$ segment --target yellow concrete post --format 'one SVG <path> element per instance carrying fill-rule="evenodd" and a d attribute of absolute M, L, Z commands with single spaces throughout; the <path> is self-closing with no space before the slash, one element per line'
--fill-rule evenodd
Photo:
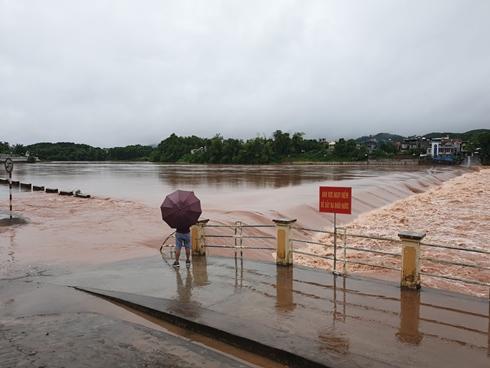
<path fill-rule="evenodd" d="M 421 281 L 420 280 L 420 241 L 425 237 L 426 233 L 406 232 L 400 232 L 398 235 L 402 242 L 402 257 L 401 280 L 401 286 L 404 287 L 414 289 L 419 289 Z"/>
<path fill-rule="evenodd" d="M 291 240 L 290 239 L 291 225 L 296 222 L 296 219 L 274 219 L 273 221 L 276 225 L 276 256 L 276 264 L 281 265 L 293 265 L 293 256 Z"/>
<path fill-rule="evenodd" d="M 204 227 L 209 221 L 209 219 L 198 220 L 196 224 L 191 227 L 191 233 L 192 255 L 197 256 L 205 255 L 204 238 Z"/>

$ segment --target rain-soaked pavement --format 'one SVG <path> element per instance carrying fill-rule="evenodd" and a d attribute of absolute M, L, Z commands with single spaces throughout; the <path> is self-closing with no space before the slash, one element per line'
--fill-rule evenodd
<path fill-rule="evenodd" d="M 490 367 L 490 305 L 488 300 L 425 288 L 419 292 L 401 290 L 396 283 L 365 278 L 335 276 L 327 272 L 299 267 L 280 267 L 273 264 L 217 257 L 196 257 L 188 270 L 181 261 L 181 269 L 175 270 L 169 265 L 172 261 L 153 257 L 120 262 L 69 275 L 53 277 L 50 281 L 62 285 L 70 285 L 106 295 L 131 304 L 160 317 L 241 346 L 269 354 L 276 359 L 336 367 L 459 367 L 463 366 Z"/>

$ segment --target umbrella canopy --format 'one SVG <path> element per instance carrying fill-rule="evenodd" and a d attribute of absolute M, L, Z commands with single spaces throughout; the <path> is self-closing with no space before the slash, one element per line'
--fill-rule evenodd
<path fill-rule="evenodd" d="M 161 206 L 162 219 L 172 228 L 179 230 L 182 229 L 187 229 L 192 225 L 196 224 L 202 212 L 200 201 L 195 195 L 193 191 L 188 191 L 178 190 L 166 196 Z"/>

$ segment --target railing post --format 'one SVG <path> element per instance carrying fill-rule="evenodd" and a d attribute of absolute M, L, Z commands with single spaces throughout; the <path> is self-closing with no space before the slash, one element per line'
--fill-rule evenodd
<path fill-rule="evenodd" d="M 291 225 L 296 222 L 296 219 L 274 219 L 273 221 L 276 225 L 276 264 L 281 265 L 293 265 L 293 256 L 291 240 L 290 239 Z"/>
<path fill-rule="evenodd" d="M 426 235 L 425 233 L 407 232 L 400 232 L 398 235 L 402 242 L 402 256 L 401 279 L 401 286 L 404 287 L 414 289 L 419 289 L 421 285 L 420 274 L 420 242 Z"/>
<path fill-rule="evenodd" d="M 200 256 L 205 255 L 206 251 L 205 249 L 204 242 L 205 235 L 204 234 L 204 227 L 209 221 L 209 219 L 198 220 L 196 224 L 191 227 L 191 233 L 192 255 L 195 256 Z"/>
<path fill-rule="evenodd" d="M 240 256 L 243 257 L 243 240 L 242 236 L 243 230 L 241 221 L 237 221 L 235 222 L 234 233 L 234 253 L 235 259 L 237 256 L 237 250 L 240 249 Z"/>

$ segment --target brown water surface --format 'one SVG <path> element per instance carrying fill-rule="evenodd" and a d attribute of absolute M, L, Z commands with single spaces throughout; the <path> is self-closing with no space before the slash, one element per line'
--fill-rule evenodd
<path fill-rule="evenodd" d="M 402 167 L 337 166 L 319 165 L 188 165 L 143 163 L 125 163 L 103 162 L 98 163 L 76 162 L 50 162 L 31 164 L 17 164 L 14 169 L 14 178 L 24 182 L 67 190 L 78 189 L 96 196 L 140 202 L 152 207 L 159 206 L 165 195 L 176 189 L 193 190 L 201 198 L 205 216 L 219 220 L 225 212 L 226 217 L 251 223 L 268 218 L 287 216 L 297 218 L 314 226 L 330 221 L 331 216 L 319 215 L 317 209 L 318 185 L 353 186 L 354 199 L 354 216 L 426 189 L 462 173 L 462 169 L 412 166 Z M 0 197 L 7 194 L 7 186 L 0 186 Z M 351 221 L 351 216 L 340 216 L 339 221 Z"/>
<path fill-rule="evenodd" d="M 172 230 L 162 222 L 159 207 L 165 195 L 178 188 L 194 190 L 201 199 L 204 217 L 211 219 L 210 224 L 231 224 L 238 220 L 248 224 L 272 225 L 272 218 L 297 218 L 297 226 L 318 229 L 330 228 L 333 215 L 318 213 L 318 187 L 322 185 L 353 186 L 353 215 L 338 216 L 338 223 L 348 222 L 361 214 L 438 185 L 464 172 L 460 168 L 396 167 L 369 168 L 365 167 L 338 167 L 315 165 L 239 166 L 183 165 L 168 165 L 145 163 L 40 163 L 31 165 L 15 165 L 14 177 L 22 181 L 66 190 L 77 188 L 96 196 L 89 200 L 39 192 L 14 192 L 14 212 L 28 220 L 30 224 L 13 227 L 0 227 L 0 276 L 21 277 L 26 274 L 36 274 L 54 266 L 72 268 L 78 265 L 110 262 L 142 256 L 154 255 L 164 239 Z M 273 252 L 265 250 L 247 250 L 246 256 L 257 259 L 272 260 Z M 274 228 L 249 229 L 244 235 L 273 235 Z M 0 216 L 5 216 L 8 208 L 7 195 L 0 202 Z M 273 241 L 258 240 L 246 246 L 274 246 Z M 209 244 L 218 239 L 209 237 L 213 233 L 220 233 L 219 229 L 208 229 Z M 7 194 L 6 186 L 0 186 L 2 193 Z"/>

